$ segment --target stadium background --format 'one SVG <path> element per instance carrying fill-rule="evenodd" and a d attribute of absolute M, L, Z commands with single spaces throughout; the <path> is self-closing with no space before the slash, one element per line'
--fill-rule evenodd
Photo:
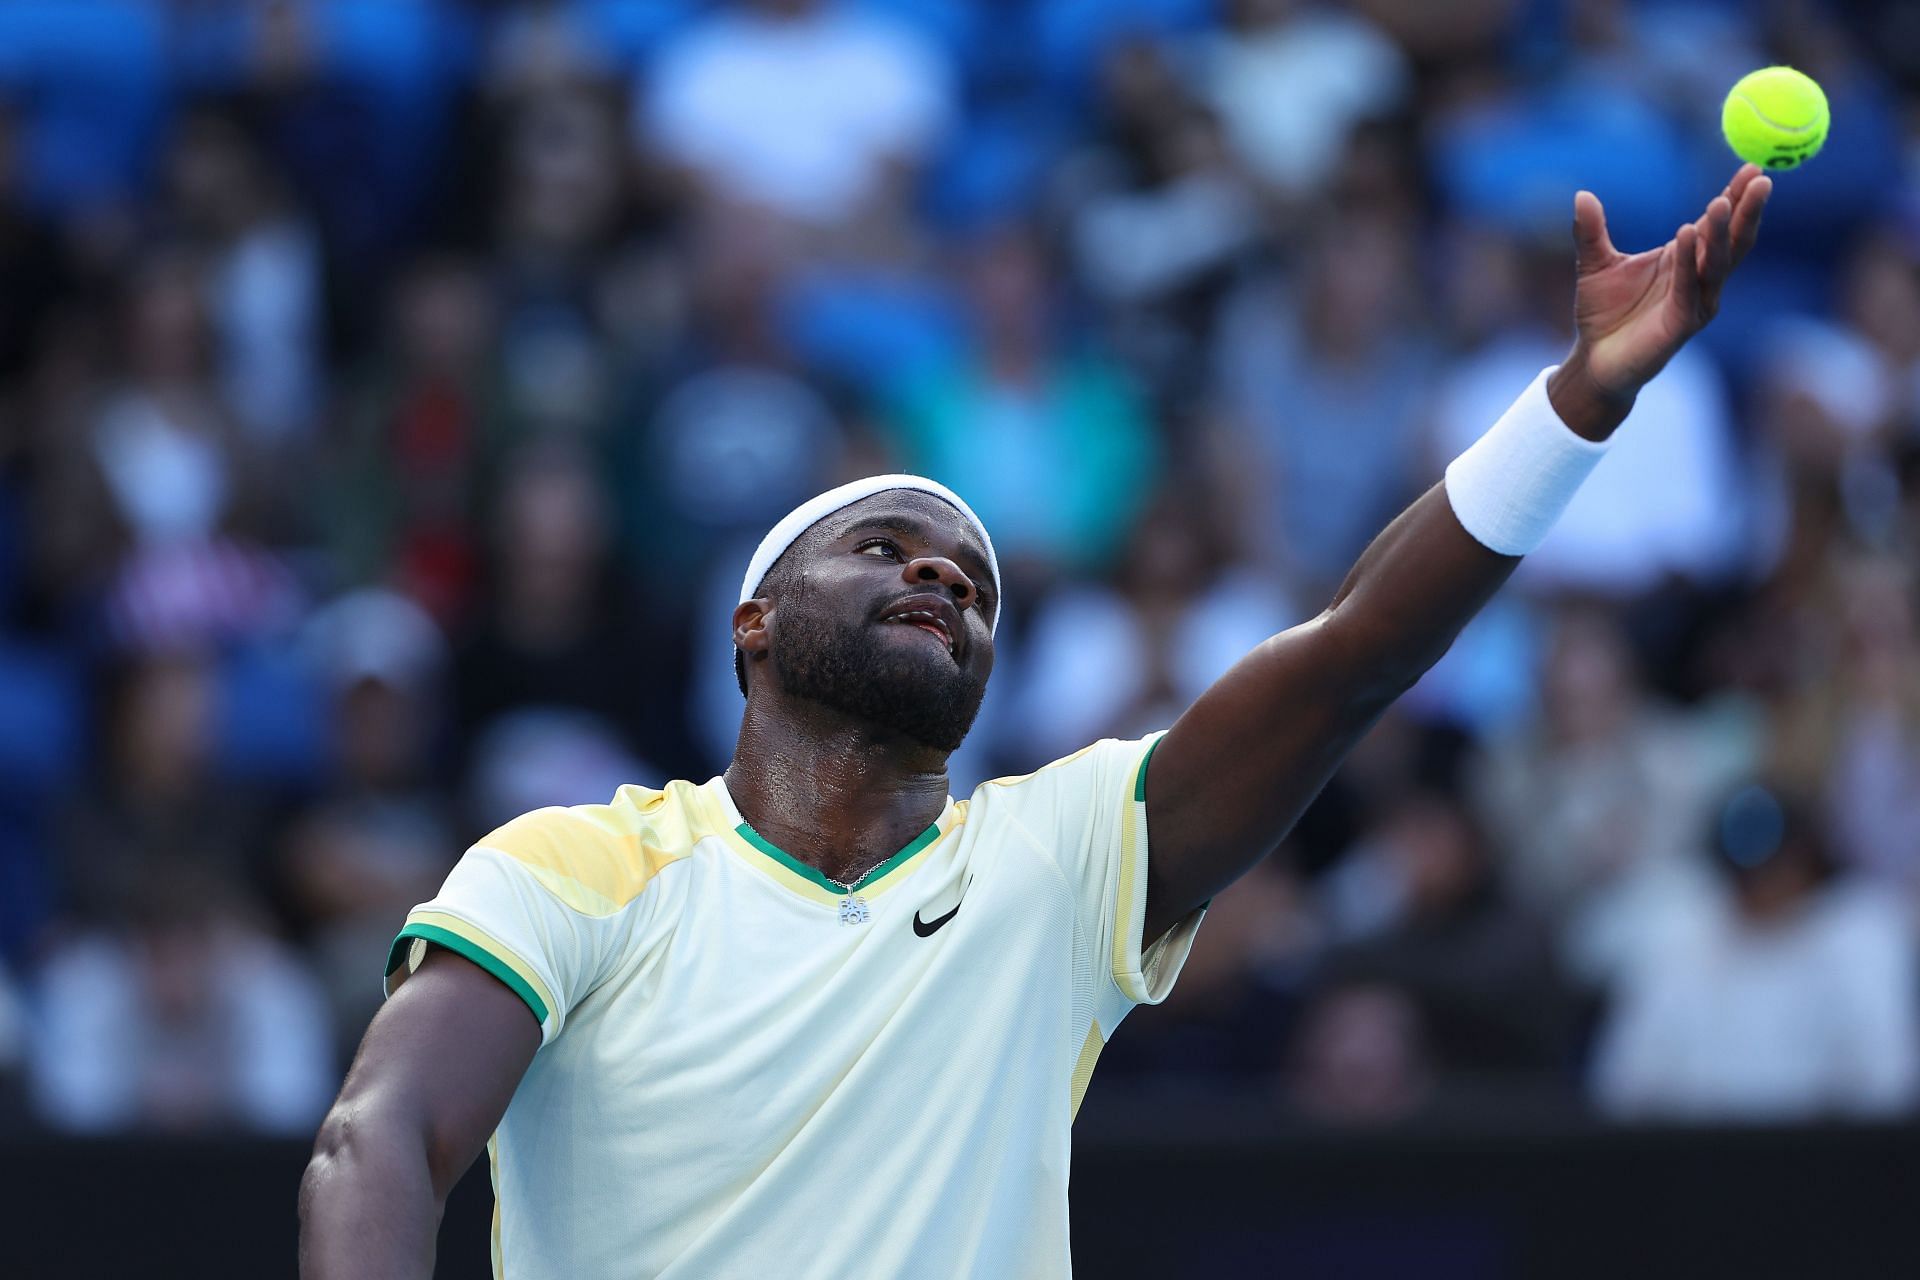
<path fill-rule="evenodd" d="M 1028 769 L 1099 736 L 1157 728 L 1246 646 L 1318 609 L 1354 555 L 1569 339 L 1571 192 L 1596 189 L 1625 248 L 1662 240 L 1726 180 L 1717 103 L 1745 69 L 1788 61 L 1824 82 L 1836 124 L 1825 153 L 1779 183 L 1762 237 L 1714 325 L 1645 392 L 1621 444 L 1555 538 L 1359 751 L 1273 860 L 1219 900 L 1173 1000 L 1135 1015 L 1104 1057 L 1078 1128 L 1074 1223 L 1084 1275 L 1912 1274 L 1920 1064 L 1915 918 L 1920 875 L 1920 467 L 1920 14 L 1907 5 L 1683 0 L 871 0 L 497 0 L 16 0 L 0 5 L 0 1160 L 9 1274 L 289 1274 L 304 1148 L 370 1013 L 388 938 L 471 839 L 514 812 L 720 768 L 738 715 L 725 622 L 746 550 L 792 502 L 854 473 L 922 469 L 967 494 L 994 531 L 1009 575 L 1000 671 L 954 783 Z M 1809 814 L 1822 865 L 1735 877 L 1721 802 L 1756 778 Z M 484 1266 L 485 1185 L 469 1178 L 450 1211 L 442 1274 Z"/>

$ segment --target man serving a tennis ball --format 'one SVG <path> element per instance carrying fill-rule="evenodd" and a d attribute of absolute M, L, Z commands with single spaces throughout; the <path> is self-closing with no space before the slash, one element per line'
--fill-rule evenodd
<path fill-rule="evenodd" d="M 947 757 L 968 731 L 992 667 L 1001 585 L 989 533 L 957 494 L 919 476 L 877 476 L 816 497 L 776 525 L 748 565 L 732 623 L 747 706 L 732 764 L 708 782 L 622 788 L 609 804 L 535 811 L 487 836 L 461 859 L 437 897 L 411 913 L 388 963 L 391 991 L 325 1124 L 301 1190 L 303 1275 L 369 1280 L 430 1275 L 436 1225 L 448 1191 L 492 1135 L 495 1274 L 531 1280 L 631 1277 L 1060 1277 L 1070 1273 L 1067 1202 L 1071 1121 L 1101 1048 L 1130 1008 L 1168 994 L 1208 900 L 1274 848 L 1350 749 L 1544 537 L 1648 382 L 1715 313 L 1727 277 L 1753 244 L 1772 181 L 1750 165 L 1665 245 L 1629 256 L 1610 244 L 1600 201 L 1585 191 L 1574 199 L 1577 338 L 1563 363 L 1543 371 L 1496 424 L 1372 542 L 1321 615 L 1256 647 L 1160 735 L 1097 743 L 1028 777 L 984 783 L 962 802 L 948 796 Z"/>

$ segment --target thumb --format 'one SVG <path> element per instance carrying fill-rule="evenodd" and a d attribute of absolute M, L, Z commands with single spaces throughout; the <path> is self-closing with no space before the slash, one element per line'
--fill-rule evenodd
<path fill-rule="evenodd" d="M 1598 197 L 1589 191 L 1583 190 L 1576 193 L 1574 204 L 1573 236 L 1575 245 L 1577 274 L 1584 275 L 1607 266 L 1619 255 L 1607 233 L 1604 211 Z"/>

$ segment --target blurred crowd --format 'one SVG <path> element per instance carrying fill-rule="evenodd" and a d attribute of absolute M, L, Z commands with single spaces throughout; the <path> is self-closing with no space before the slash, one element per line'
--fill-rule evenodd
<path fill-rule="evenodd" d="M 1717 105 L 1744 70 L 1787 61 L 1825 84 L 1835 129 L 1823 154 L 1779 183 L 1761 240 L 1713 326 L 1646 390 L 1613 452 L 1540 553 L 1357 752 L 1273 858 L 1219 899 L 1172 1000 L 1135 1015 L 1100 1067 L 1145 1091 L 1241 1087 L 1314 1124 L 1581 1108 L 1632 1120 L 1792 1121 L 1901 1115 L 1920 1098 L 1920 15 L 1896 1 L 1458 0 L 13 0 L 0 18 L 0 1122 L 81 1131 L 311 1131 L 373 1009 L 388 940 L 470 841 L 516 812 L 721 769 L 739 721 L 727 617 L 749 548 L 791 504 L 853 474 L 915 469 L 954 485 L 993 528 L 1008 581 L 997 674 L 953 787 L 1032 768 L 1100 737 L 1159 729 L 1246 648 L 1319 610 L 1365 543 L 1570 342 L 1572 191 L 1595 189 L 1624 248 L 1661 242 L 1727 180 Z"/>

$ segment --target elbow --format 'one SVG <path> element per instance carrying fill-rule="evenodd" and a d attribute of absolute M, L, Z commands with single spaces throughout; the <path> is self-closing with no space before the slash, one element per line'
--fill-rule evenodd
<path fill-rule="evenodd" d="M 303 1232 L 309 1227 L 316 1211 L 317 1202 L 323 1197 L 329 1184 L 338 1177 L 349 1159 L 356 1128 L 355 1117 L 350 1109 L 336 1105 L 327 1115 L 317 1135 L 313 1151 L 301 1178 L 298 1196 L 298 1216 Z"/>
<path fill-rule="evenodd" d="M 390 1099 L 364 1097 L 354 1102 L 343 1096 L 331 1109 L 322 1124 L 302 1180 L 301 1201 L 303 1217 L 311 1199 L 323 1195 L 331 1184 L 348 1177 L 385 1179 L 396 1178 L 410 1185 L 419 1182 L 440 1206 L 465 1168 L 432 1139 L 426 1117 L 392 1106 Z"/>
<path fill-rule="evenodd" d="M 1338 665 L 1345 703 L 1378 714 L 1411 689 L 1446 652 L 1452 638 L 1437 639 L 1411 634 L 1405 629 L 1370 625 L 1361 619 L 1345 616 L 1336 608 L 1324 615 L 1322 626 L 1335 637 L 1334 647 L 1342 659 Z"/>

